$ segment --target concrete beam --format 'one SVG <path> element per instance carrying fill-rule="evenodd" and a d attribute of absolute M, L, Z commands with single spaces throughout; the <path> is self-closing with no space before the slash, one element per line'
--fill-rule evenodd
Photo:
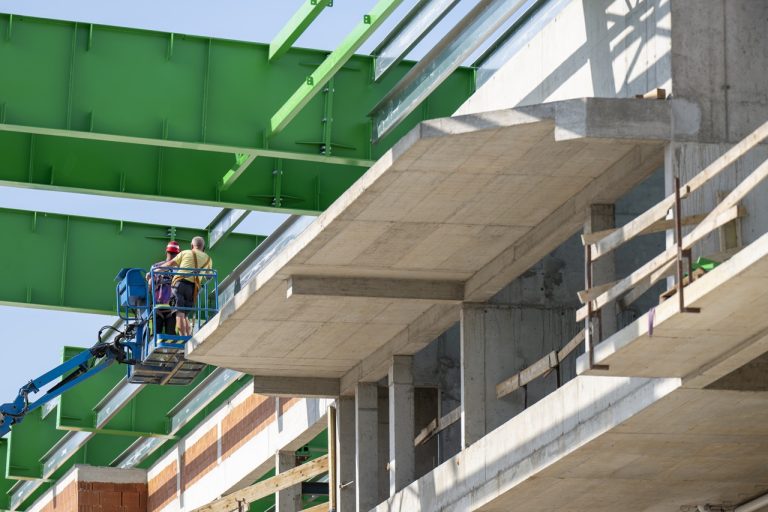
<path fill-rule="evenodd" d="M 399 491 L 411 483 L 415 478 L 415 453 L 413 441 L 415 437 L 414 416 L 414 396 L 412 362 L 412 356 L 397 355 L 393 357 L 390 365 L 388 382 L 389 390 L 389 445 L 390 459 L 389 463 L 390 485 L 390 496 L 394 496 Z"/>
<path fill-rule="evenodd" d="M 340 392 L 340 384 L 339 379 L 327 378 L 297 377 L 267 376 L 254 376 L 253 381 L 253 387 L 254 393 L 270 396 L 284 397 L 334 398 L 339 396 Z"/>
<path fill-rule="evenodd" d="M 299 512 L 301 509 L 301 483 L 276 492 L 276 512 Z M 278 475 L 296 467 L 296 456 L 294 451 L 283 451 L 281 450 L 276 452 L 275 459 L 275 468 Z"/>
<path fill-rule="evenodd" d="M 366 512 L 375 507 L 380 502 L 378 474 L 380 465 L 378 447 L 379 436 L 378 429 L 378 387 L 376 383 L 357 383 L 355 395 L 356 421 L 356 471 L 355 486 L 357 497 L 357 512 Z"/>
<path fill-rule="evenodd" d="M 444 281 L 409 279 L 362 278 L 294 275 L 290 278 L 286 297 L 301 296 L 353 297 L 416 300 L 432 302 L 459 302 L 463 300 L 464 294 L 464 283 L 460 281 Z"/>

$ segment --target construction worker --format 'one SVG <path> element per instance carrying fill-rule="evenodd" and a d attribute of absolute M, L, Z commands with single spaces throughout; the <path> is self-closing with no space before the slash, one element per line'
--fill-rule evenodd
<path fill-rule="evenodd" d="M 157 271 L 162 267 L 164 263 L 172 260 L 181 251 L 178 242 L 174 241 L 170 241 L 166 247 L 166 259 L 152 265 L 152 269 L 158 272 L 154 276 L 154 283 L 150 283 L 152 286 L 154 301 L 156 307 L 155 320 L 157 325 L 155 327 L 157 333 L 176 335 L 176 322 L 175 313 L 171 306 L 174 301 L 172 287 L 172 278 L 170 274 L 163 275 Z M 147 273 L 147 281 L 151 278 Z"/>
<path fill-rule="evenodd" d="M 173 278 L 172 288 L 174 293 L 176 308 L 183 308 L 176 310 L 176 326 L 179 333 L 184 336 L 192 336 L 192 328 L 187 314 L 194 307 L 196 298 L 202 278 L 194 275 L 186 275 L 195 272 L 191 270 L 180 270 Z M 161 267 L 177 266 L 181 269 L 212 269 L 212 259 L 204 252 L 205 242 L 202 237 L 197 236 L 192 239 L 190 250 L 182 251 L 171 260 L 162 263 Z"/>

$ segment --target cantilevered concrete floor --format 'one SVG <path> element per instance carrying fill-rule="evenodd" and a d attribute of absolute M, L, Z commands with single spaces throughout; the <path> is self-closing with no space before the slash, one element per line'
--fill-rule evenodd
<path fill-rule="evenodd" d="M 342 388 L 360 380 L 376 380 L 385 374 L 389 355 L 414 353 L 457 320 L 460 301 L 485 301 L 582 227 L 588 204 L 613 202 L 663 164 L 664 143 L 670 140 L 672 126 L 689 128 L 685 136 L 696 136 L 691 123 L 670 120 L 681 115 L 672 101 L 585 99 L 424 122 L 409 133 L 276 258 L 201 331 L 188 346 L 188 358 L 258 375 L 341 378 Z"/>
<path fill-rule="evenodd" d="M 768 351 L 768 235 L 764 235 L 713 270 L 687 286 L 684 291 L 686 306 L 702 308 L 700 313 L 680 313 L 676 295 L 656 307 L 654 315 L 646 314 L 595 347 L 595 363 L 610 365 L 608 370 L 587 370 L 588 360 L 582 356 L 578 362 L 579 369 L 589 374 L 656 377 L 679 377 L 684 379 L 686 387 L 705 387 Z"/>
<path fill-rule="evenodd" d="M 581 376 L 571 381 L 378 506 L 376 512 L 464 511 L 505 512 L 512 510 L 535 512 L 567 511 L 572 512 L 670 512 L 697 505 L 736 505 L 762 494 L 768 486 L 768 468 L 763 457 L 768 445 L 768 392 L 690 389 L 682 387 L 680 379 L 655 379 Z"/>

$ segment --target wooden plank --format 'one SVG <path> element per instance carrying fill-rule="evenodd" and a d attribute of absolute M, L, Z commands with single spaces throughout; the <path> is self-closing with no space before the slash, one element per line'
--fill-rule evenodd
<path fill-rule="evenodd" d="M 497 384 L 496 389 L 496 394 L 497 398 L 501 398 L 510 394 L 515 391 L 521 387 L 520 380 L 520 373 L 517 373 L 512 376 L 508 378 Z"/>
<path fill-rule="evenodd" d="M 695 241 L 703 237 L 716 228 L 724 224 L 721 219 L 729 216 L 729 221 L 738 217 L 738 203 L 761 182 L 768 176 L 768 160 L 760 165 L 746 178 L 742 181 L 708 214 L 706 218 L 685 237 L 683 239 L 684 248 L 688 248 L 693 243 L 687 240 Z"/>
<path fill-rule="evenodd" d="M 674 219 L 664 219 L 654 222 L 639 235 L 645 235 L 674 229 Z M 614 229 L 603 230 L 592 233 L 586 233 L 581 235 L 583 245 L 592 244 L 604 238 L 615 231 L 621 228 L 612 228 Z M 703 220 L 707 214 L 698 214 L 685 217 L 682 220 L 682 225 L 687 226 L 697 224 Z M 739 216 L 743 216 L 742 212 Z"/>
<path fill-rule="evenodd" d="M 496 395 L 499 399 L 510 394 L 521 387 L 527 384 L 533 380 L 549 372 L 553 367 L 557 365 L 557 354 L 552 351 L 528 367 L 496 385 Z"/>
<path fill-rule="evenodd" d="M 497 384 L 496 389 L 497 398 L 503 398 L 534 380 L 545 375 L 554 368 L 583 342 L 585 337 L 585 330 L 581 329 L 560 351 L 552 351 L 528 367 L 507 379 Z"/>
<path fill-rule="evenodd" d="M 273 494 L 278 491 L 303 482 L 321 474 L 328 472 L 328 454 L 274 476 L 270 478 L 230 494 L 207 505 L 197 508 L 194 512 L 230 512 L 238 508 L 238 502 L 244 501 L 250 503 Z"/>
<path fill-rule="evenodd" d="M 666 99 L 667 96 L 665 88 L 656 88 L 644 94 L 639 94 L 635 95 L 635 98 L 640 99 Z"/>
<path fill-rule="evenodd" d="M 585 336 L 585 330 L 583 329 L 578 333 L 561 349 L 557 353 L 557 357 L 558 363 L 562 362 L 565 358 L 578 348 L 579 345 L 584 342 Z"/>
<path fill-rule="evenodd" d="M 672 260 L 667 264 L 650 275 L 649 278 L 640 283 L 629 291 L 619 302 L 622 308 L 626 309 L 628 307 L 637 300 L 655 284 L 659 280 L 673 274 L 676 268 L 676 260 Z"/>
<path fill-rule="evenodd" d="M 557 352 L 552 351 L 527 368 L 520 372 L 520 385 L 524 386 L 532 381 L 549 373 L 551 369 L 557 366 Z"/>
<path fill-rule="evenodd" d="M 656 205 L 614 232 L 593 244 L 591 249 L 593 259 L 597 259 L 638 235 L 657 221 L 661 220 L 666 216 L 667 212 L 674 204 L 674 195 L 670 195 Z M 723 154 L 685 184 L 681 190 L 681 197 L 684 197 L 700 188 L 715 176 L 727 168 L 746 153 L 756 146 L 768 136 L 768 122 L 766 122 Z"/>
<path fill-rule="evenodd" d="M 618 283 L 618 281 L 612 281 L 612 282 L 596 286 L 593 287 L 587 290 L 581 290 L 577 292 L 577 295 L 581 304 L 585 304 L 591 300 L 593 300 L 600 295 Z"/>
<path fill-rule="evenodd" d="M 435 418 L 425 427 L 421 430 L 414 440 L 414 446 L 418 446 L 433 436 L 434 432 L 436 432 L 439 419 Z"/>
<path fill-rule="evenodd" d="M 671 246 L 654 258 L 622 280 L 615 286 L 602 294 L 593 301 L 593 310 L 601 309 L 607 303 L 617 300 L 630 290 L 649 279 L 652 274 L 661 275 L 660 271 L 676 258 L 677 252 L 677 246 Z M 738 217 L 738 207 L 734 206 L 728 209 L 720 208 L 720 205 L 729 204 L 727 198 L 711 212 L 703 222 L 683 239 L 683 249 L 687 249 L 714 229 Z M 578 322 L 586 318 L 588 312 L 587 305 L 577 311 L 576 318 Z M 755 172 L 764 167 L 763 174 L 768 174 L 768 161 L 757 168 Z M 750 182 L 749 187 L 745 186 L 744 190 L 753 187 L 757 184 Z M 739 191 L 738 186 L 731 194 Z M 705 223 L 705 228 L 699 229 Z"/>
<path fill-rule="evenodd" d="M 439 419 L 436 418 L 431 421 L 427 427 L 423 428 L 414 440 L 414 446 L 418 446 L 424 443 L 443 430 L 460 420 L 461 416 L 461 407 L 457 407 L 450 412 Z"/>

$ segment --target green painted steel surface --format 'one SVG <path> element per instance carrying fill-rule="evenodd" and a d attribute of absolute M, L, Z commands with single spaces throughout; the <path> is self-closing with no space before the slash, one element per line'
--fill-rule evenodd
<path fill-rule="evenodd" d="M 42 478 L 42 457 L 53 445 L 61 439 L 65 432 L 56 428 L 56 416 L 50 414 L 43 417 L 41 408 L 27 414 L 18 429 L 15 425 L 7 436 L 8 442 L 8 451 L 5 477 L 11 479 Z"/>
<path fill-rule="evenodd" d="M 421 120 L 449 115 L 473 92 L 473 75 L 469 69 L 456 70 L 394 133 L 372 146 L 369 111 L 413 65 L 401 62 L 379 83 L 372 83 L 373 59 L 351 55 L 355 41 L 372 31 L 397 1 L 380 1 L 368 25 L 359 27 L 329 61 L 325 52 L 292 48 L 270 63 L 268 46 L 179 35 L 5 15 L 0 16 L 0 184 L 238 208 L 310 213 L 322 212 L 398 139 Z M 112 313 L 114 301 L 114 276 L 122 266 L 146 266 L 161 258 L 169 227 L 0 209 L 0 224 L 19 249 L 10 254 L 12 268 L 35 268 L 35 272 L 9 276 L 0 297 L 0 303 Z M 0 462 L 11 479 L 0 479 L 0 508 L 7 506 L 7 493 L 15 478 L 40 478 L 42 457 L 69 430 L 94 430 L 96 405 L 126 371 L 118 366 L 66 393 L 54 411 L 44 417 L 38 410 L 0 443 Z M 167 434 L 170 409 L 195 387 L 174 388 L 147 386 L 51 476 L 56 481 L 76 463 L 111 465 L 139 434 Z M 272 137 L 271 118 L 314 68 L 327 86 L 300 100 L 302 107 L 291 112 L 292 122 Z M 253 249 L 261 239 L 232 234 L 211 252 L 222 277 Z M 249 381 L 247 376 L 235 382 L 175 434 L 183 437 Z M 139 466 L 147 468 L 176 443 L 169 439 Z M 25 509 L 51 485 L 45 482 L 20 504 Z M 177 239 L 189 239 L 201 230 L 177 229 Z M 88 345 L 91 340 L 71 340 Z"/>
<path fill-rule="evenodd" d="M 372 83 L 373 58 L 353 55 L 333 76 L 333 88 L 310 99 L 287 128 L 270 138 L 270 119 L 309 74 L 323 62 L 328 53 L 294 48 L 270 64 L 266 45 L 14 16 L 11 32 L 9 15 L 0 14 L 0 154 L 0 184 L 251 209 L 312 213 L 323 211 L 366 170 L 367 166 L 421 119 L 450 115 L 471 94 L 473 77 L 468 69 L 459 70 L 391 136 L 372 146 L 369 112 L 413 65 L 401 62 L 381 83 Z M 256 154 L 255 160 L 243 169 L 237 159 L 246 162 Z M 274 172 L 282 159 L 282 174 Z"/>
<path fill-rule="evenodd" d="M 24 271 L 6 274 L 4 286 L 0 290 L 0 303 L 21 306 L 41 307 L 115 315 L 115 276 L 122 267 L 146 268 L 165 257 L 165 246 L 171 230 L 175 230 L 175 237 L 185 247 L 194 235 L 206 234 L 200 230 L 153 225 L 5 209 L 0 209 L 0 224 L 7 239 L 13 241 L 15 250 L 8 253 L 3 265 Z M 265 238 L 240 234 L 231 234 L 210 251 L 216 268 L 222 279 Z"/>
<path fill-rule="evenodd" d="M 276 134 L 284 129 L 291 121 L 302 113 L 304 108 L 323 88 L 345 64 L 360 47 L 400 4 L 403 0 L 379 0 L 373 7 L 369 13 L 364 15 L 363 19 L 332 53 L 307 77 L 302 84 L 271 118 L 270 125 L 270 135 Z"/>
<path fill-rule="evenodd" d="M 304 0 L 301 6 L 270 43 L 269 48 L 269 60 L 271 61 L 278 58 L 286 52 L 317 17 L 325 7 L 332 6 L 332 0 Z"/>
<path fill-rule="evenodd" d="M 3 437 L 0 441 L 0 510 L 5 510 L 9 509 L 10 503 L 8 492 L 15 483 L 15 481 L 6 478 L 4 478 L 7 458 L 8 440 Z"/>

